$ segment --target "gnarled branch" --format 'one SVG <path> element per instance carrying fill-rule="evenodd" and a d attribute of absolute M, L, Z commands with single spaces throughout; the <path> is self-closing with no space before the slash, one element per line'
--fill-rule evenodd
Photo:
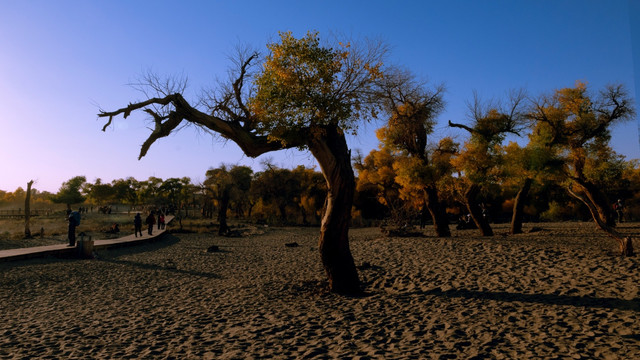
<path fill-rule="evenodd" d="M 260 135 L 253 131 L 243 127 L 238 121 L 226 121 L 219 118 L 202 112 L 193 107 L 185 100 L 180 93 L 169 95 L 163 98 L 153 98 L 137 103 L 130 104 L 126 107 L 110 112 L 101 111 L 97 117 L 109 117 L 108 121 L 103 128 L 103 132 L 112 122 L 113 117 L 122 114 L 124 118 L 128 117 L 133 111 L 142 109 L 146 112 L 151 114 L 154 119 L 155 127 L 147 140 L 143 144 L 138 158 L 145 156 L 151 145 L 158 139 L 169 135 L 184 120 L 211 130 L 236 143 L 248 157 L 256 157 L 267 152 L 287 148 L 298 147 L 305 144 L 305 139 L 300 138 L 296 141 L 290 141 L 285 144 L 270 139 L 264 135 Z M 166 106 L 170 104 L 175 108 L 166 118 L 160 116 L 146 107 L 150 105 L 159 105 Z"/>

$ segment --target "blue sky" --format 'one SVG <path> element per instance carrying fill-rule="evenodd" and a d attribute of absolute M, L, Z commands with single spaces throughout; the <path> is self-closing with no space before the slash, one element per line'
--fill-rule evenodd
<path fill-rule="evenodd" d="M 623 83 L 633 95 L 636 91 L 633 52 L 638 53 L 640 6 L 632 0 L 594 1 L 587 0 L 529 1 L 237 1 L 66 1 L 0 0 L 0 190 L 13 191 L 33 179 L 38 190 L 56 192 L 64 181 L 81 174 L 93 183 L 97 177 L 105 181 L 132 176 L 141 181 L 153 176 L 164 178 L 189 176 L 193 182 L 203 181 L 206 170 L 224 163 L 249 165 L 258 171 L 266 158 L 282 167 L 316 164 L 308 153 L 289 150 L 252 159 L 244 156 L 234 144 L 221 142 L 191 127 L 155 143 L 145 158 L 137 160 L 140 146 L 150 133 L 143 114 L 117 120 L 113 127 L 102 133 L 103 120 L 97 118 L 98 109 L 114 110 L 143 97 L 128 85 L 148 69 L 162 75 L 185 74 L 191 83 L 187 98 L 225 76 L 235 46 L 244 43 L 263 50 L 266 43 L 277 38 L 278 31 L 291 31 L 298 37 L 310 30 L 318 30 L 322 36 L 333 33 L 384 40 L 391 48 L 390 61 L 404 66 L 435 83 L 445 83 L 447 108 L 440 118 L 435 137 L 452 135 L 462 142 L 466 135 L 447 128 L 445 121 L 466 122 L 466 105 L 475 90 L 485 99 L 503 97 L 509 89 L 525 88 L 532 95 L 574 85 L 576 80 L 586 81 L 594 91 L 610 83 Z M 613 147 L 629 159 L 640 158 L 637 120 L 615 128 Z M 364 124 L 357 138 L 349 138 L 350 146 L 366 154 L 378 145 L 374 132 L 382 123 Z"/>

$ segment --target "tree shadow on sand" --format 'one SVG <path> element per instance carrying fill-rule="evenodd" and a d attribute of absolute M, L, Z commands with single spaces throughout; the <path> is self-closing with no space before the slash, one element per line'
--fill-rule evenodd
<path fill-rule="evenodd" d="M 593 308 L 600 308 L 614 310 L 622 310 L 640 312 L 640 299 L 626 300 L 614 298 L 598 298 L 586 296 L 556 295 L 558 294 L 529 294 L 502 292 L 479 291 L 462 289 L 457 289 L 443 290 L 439 288 L 418 293 L 421 295 L 428 295 L 442 297 L 459 298 L 483 300 L 490 300 L 506 302 L 516 302 L 535 303 L 547 305 L 560 305 Z"/>
<path fill-rule="evenodd" d="M 180 239 L 168 233 L 164 233 L 156 239 L 144 244 L 135 244 L 137 245 L 123 244 L 115 249 L 101 250 L 95 260 L 109 263 L 123 265 L 148 270 L 154 270 L 167 271 L 179 274 L 214 279 L 221 279 L 219 275 L 203 272 L 178 269 L 176 265 L 172 260 L 168 259 L 161 264 L 151 264 L 128 260 L 119 259 L 120 256 L 137 254 L 156 251 L 177 244 Z"/>
<path fill-rule="evenodd" d="M 172 272 L 177 274 L 208 278 L 213 279 L 221 279 L 221 276 L 211 273 L 201 272 L 197 271 L 187 270 L 178 269 L 174 263 L 170 261 L 166 261 L 162 265 L 154 264 L 150 264 L 133 261 L 126 260 L 110 259 L 98 259 L 101 261 L 110 263 L 115 264 L 122 265 L 148 270 L 156 270 Z"/>

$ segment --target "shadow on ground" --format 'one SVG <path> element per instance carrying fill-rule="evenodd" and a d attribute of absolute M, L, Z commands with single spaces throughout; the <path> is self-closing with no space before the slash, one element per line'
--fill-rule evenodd
<path fill-rule="evenodd" d="M 625 310 L 629 311 L 640 312 L 640 299 L 625 300 L 614 298 L 598 298 L 586 296 L 556 295 L 558 294 L 529 294 L 502 292 L 476 291 L 461 289 L 457 289 L 443 290 L 439 288 L 427 291 L 420 292 L 419 295 L 428 295 L 442 297 L 459 298 L 500 301 L 505 302 L 516 302 L 535 303 L 549 305 L 556 305 L 573 306 L 591 308 L 601 308 L 614 310 Z"/>

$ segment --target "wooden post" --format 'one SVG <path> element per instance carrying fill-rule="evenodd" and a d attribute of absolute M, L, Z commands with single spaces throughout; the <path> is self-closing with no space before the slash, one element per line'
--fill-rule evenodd
<path fill-rule="evenodd" d="M 80 238 L 77 242 L 77 246 L 76 250 L 77 252 L 77 256 L 81 258 L 93 258 L 93 253 L 94 243 L 91 236 L 90 236 L 85 241 L 85 237 L 84 233 L 80 233 Z"/>

